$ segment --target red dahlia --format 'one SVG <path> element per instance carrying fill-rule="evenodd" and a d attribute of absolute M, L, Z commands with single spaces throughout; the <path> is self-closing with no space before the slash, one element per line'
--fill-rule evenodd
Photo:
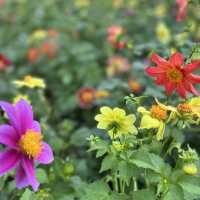
<path fill-rule="evenodd" d="M 149 75 L 155 77 L 155 81 L 157 85 L 164 85 L 167 95 L 171 95 L 175 89 L 182 98 L 186 98 L 187 94 L 187 92 L 190 92 L 197 96 L 199 96 L 200 94 L 194 87 L 195 84 L 199 84 L 200 82 L 200 76 L 192 74 L 193 71 L 199 68 L 200 64 L 200 60 L 198 60 L 194 61 L 189 64 L 184 64 L 184 58 L 182 54 L 178 52 L 176 52 L 168 59 L 170 60 L 166 60 L 155 53 L 152 54 L 151 59 L 156 65 L 156 66 L 151 67 L 147 67 L 145 71 Z"/>
<path fill-rule="evenodd" d="M 5 69 L 10 65 L 11 65 L 11 61 L 4 56 L 4 55 L 0 53 L 0 70 L 4 70 Z"/>

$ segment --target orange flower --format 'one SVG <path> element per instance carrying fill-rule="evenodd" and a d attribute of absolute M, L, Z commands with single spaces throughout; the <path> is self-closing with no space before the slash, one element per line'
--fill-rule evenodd
<path fill-rule="evenodd" d="M 92 104 L 95 100 L 95 90 L 94 88 L 84 87 L 86 88 L 82 88 L 78 91 L 77 96 L 80 106 L 80 107 L 85 108 L 89 108 L 93 105 Z"/>
<path fill-rule="evenodd" d="M 40 49 L 42 53 L 46 55 L 50 58 L 54 58 L 56 54 L 57 49 L 57 45 L 56 47 L 55 43 L 49 42 L 45 42 L 42 44 Z"/>
<path fill-rule="evenodd" d="M 143 86 L 139 83 L 133 79 L 131 78 L 129 78 L 128 83 L 129 87 L 132 92 L 137 93 L 141 92 L 143 90 Z"/>
<path fill-rule="evenodd" d="M 40 54 L 40 52 L 38 48 L 30 48 L 28 51 L 28 60 L 32 63 L 34 63 L 38 61 Z"/>

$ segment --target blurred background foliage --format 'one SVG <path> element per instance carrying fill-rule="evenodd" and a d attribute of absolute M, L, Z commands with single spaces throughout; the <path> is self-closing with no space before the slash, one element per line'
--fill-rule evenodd
<path fill-rule="evenodd" d="M 176 23 L 177 6 L 174 0 L 85 0 L 45 0 L 41 1 L 15 0 L 0 0 L 0 53 L 6 56 L 13 63 L 0 71 L 0 95 L 1 99 L 12 101 L 19 94 L 28 95 L 37 117 L 41 122 L 45 139 L 51 144 L 55 153 L 55 160 L 52 165 L 44 168 L 39 167 L 37 172 L 39 180 L 42 184 L 40 190 L 34 194 L 28 189 L 24 191 L 16 191 L 12 173 L 0 179 L 0 199 L 4 200 L 11 199 L 45 199 L 72 200 L 88 194 L 85 189 L 89 183 L 98 178 L 99 163 L 94 160 L 94 156 L 87 152 L 88 144 L 86 138 L 96 131 L 94 117 L 98 110 L 100 105 L 106 105 L 115 106 L 124 104 L 123 97 L 131 93 L 149 95 L 163 98 L 162 89 L 156 88 L 152 81 L 144 73 L 144 68 L 150 64 L 148 59 L 151 52 L 155 51 L 166 58 L 173 52 L 177 50 L 185 54 L 186 58 L 190 58 L 193 47 L 200 39 L 200 9 L 197 1 L 190 1 L 186 21 Z M 22 80 L 27 75 L 43 78 L 46 84 L 46 89 L 25 87 L 19 88 L 14 85 L 13 80 Z M 114 25 L 123 28 L 121 36 L 126 43 L 125 48 L 115 48 L 108 40 L 108 28 Z M 199 50 L 194 50 L 197 52 L 193 56 L 199 57 Z M 197 147 L 194 139 L 188 138 Z"/>

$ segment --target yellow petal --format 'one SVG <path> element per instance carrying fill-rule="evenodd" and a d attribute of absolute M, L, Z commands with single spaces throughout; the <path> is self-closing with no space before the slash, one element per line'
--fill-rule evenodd
<path fill-rule="evenodd" d="M 111 108 L 107 106 L 104 106 L 100 108 L 100 112 L 103 114 L 107 115 L 112 114 L 112 109 Z"/>
<path fill-rule="evenodd" d="M 163 139 L 164 135 L 165 127 L 165 123 L 161 121 L 160 120 L 160 125 L 158 131 L 156 135 L 157 140 L 159 141 Z"/>
<path fill-rule="evenodd" d="M 151 113 L 147 110 L 145 109 L 147 108 L 142 107 L 138 107 L 137 111 L 140 113 L 149 115 Z"/>
<path fill-rule="evenodd" d="M 153 118 L 149 115 L 144 115 L 141 120 L 140 128 L 144 129 L 159 128 L 160 125 L 160 121 L 157 119 Z"/>

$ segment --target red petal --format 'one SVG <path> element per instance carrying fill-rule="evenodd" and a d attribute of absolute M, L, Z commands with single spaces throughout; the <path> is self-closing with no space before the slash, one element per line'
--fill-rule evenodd
<path fill-rule="evenodd" d="M 195 83 L 200 83 L 200 76 L 191 74 L 185 78 L 189 79 L 190 82 Z"/>
<path fill-rule="evenodd" d="M 184 58 L 182 54 L 178 52 L 177 52 L 173 54 L 172 54 L 169 60 L 172 65 L 175 66 L 181 66 L 183 64 L 184 60 Z"/>
<path fill-rule="evenodd" d="M 175 85 L 171 82 L 167 82 L 169 83 L 165 84 L 165 88 L 167 95 L 170 95 L 168 96 L 172 95 L 172 93 L 175 88 Z"/>
<path fill-rule="evenodd" d="M 161 57 L 157 54 L 156 53 L 152 53 L 151 58 L 152 61 L 158 65 L 163 66 L 161 67 L 169 66 L 169 65 L 168 61 Z"/>
<path fill-rule="evenodd" d="M 160 67 L 147 67 L 145 70 L 148 75 L 153 76 L 154 76 L 161 73 L 165 73 L 165 70 Z"/>
<path fill-rule="evenodd" d="M 178 93 L 182 98 L 186 98 L 187 91 L 186 90 L 183 84 L 181 82 L 177 87 L 177 89 L 176 89 Z"/>
<path fill-rule="evenodd" d="M 199 68 L 200 66 L 200 60 L 197 60 L 193 62 L 184 66 L 184 69 L 183 69 L 185 73 L 190 73 Z"/>
<path fill-rule="evenodd" d="M 160 74 L 156 77 L 156 81 L 155 81 L 157 85 L 164 85 L 166 83 L 166 79 L 164 75 L 162 74 Z"/>
<path fill-rule="evenodd" d="M 197 96 L 200 96 L 200 93 L 196 90 L 192 84 L 190 84 L 190 92 Z"/>

